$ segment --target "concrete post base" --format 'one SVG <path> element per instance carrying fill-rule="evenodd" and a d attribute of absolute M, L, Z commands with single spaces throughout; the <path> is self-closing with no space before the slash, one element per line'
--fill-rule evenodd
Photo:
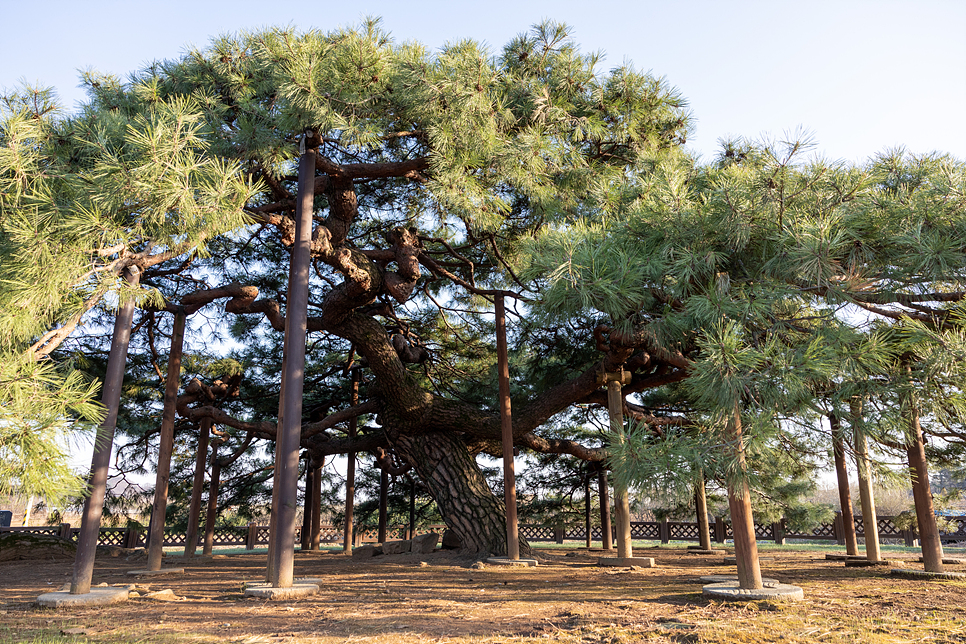
<path fill-rule="evenodd" d="M 702 594 L 706 597 L 731 601 L 751 601 L 756 600 L 795 601 L 801 600 L 805 597 L 803 591 L 800 587 L 784 584 L 765 584 L 765 588 L 759 589 L 740 589 L 737 582 L 723 582 L 725 583 L 710 584 L 703 587 Z"/>
<path fill-rule="evenodd" d="M 895 576 L 918 579 L 949 579 L 962 580 L 966 579 L 966 573 L 960 572 L 931 572 L 909 569 L 897 569 L 891 569 L 890 574 Z"/>

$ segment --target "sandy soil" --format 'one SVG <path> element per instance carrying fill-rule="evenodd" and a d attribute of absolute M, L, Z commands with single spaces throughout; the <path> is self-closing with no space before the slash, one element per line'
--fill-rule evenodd
<path fill-rule="evenodd" d="M 144 567 L 144 562 L 100 557 L 95 568 L 94 584 L 136 584 L 142 596 L 114 606 L 84 609 L 40 609 L 34 602 L 39 594 L 59 589 L 71 578 L 71 560 L 0 562 L 0 641 L 43 631 L 54 633 L 80 628 L 93 640 L 264 642 L 292 640 L 345 641 L 444 641 L 449 638 L 483 639 L 552 638 L 562 633 L 609 627 L 668 636 L 667 641 L 706 641 L 697 637 L 681 640 L 677 631 L 733 623 L 749 617 L 749 606 L 708 601 L 701 596 L 700 575 L 733 574 L 736 567 L 723 564 L 723 556 L 688 555 L 684 547 L 635 550 L 637 556 L 656 557 L 657 568 L 601 568 L 596 565 L 597 552 L 575 549 L 540 550 L 537 568 L 473 567 L 475 559 L 440 551 L 431 555 L 393 555 L 361 562 L 333 553 L 296 553 L 296 575 L 324 578 L 320 594 L 292 601 L 272 602 L 243 596 L 243 584 L 264 577 L 265 553 L 223 555 L 184 563 L 180 557 L 167 557 L 165 565 L 186 566 L 184 575 L 147 578 L 131 578 L 126 571 Z M 907 580 L 888 576 L 889 568 L 848 568 L 818 552 L 783 550 L 762 552 L 763 575 L 803 587 L 807 599 L 793 607 L 756 604 L 753 611 L 773 610 L 817 624 L 837 623 L 849 628 L 877 628 L 876 624 L 913 622 L 926 618 L 937 623 L 937 632 L 961 633 L 966 641 L 966 581 Z M 145 591 L 171 589 L 180 600 L 163 602 L 143 597 Z M 966 566 L 948 566 L 951 571 L 966 572 Z M 905 567 L 922 569 L 910 559 Z"/>

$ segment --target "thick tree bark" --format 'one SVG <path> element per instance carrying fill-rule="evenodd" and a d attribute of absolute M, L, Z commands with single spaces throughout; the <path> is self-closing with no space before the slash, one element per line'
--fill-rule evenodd
<path fill-rule="evenodd" d="M 506 555 L 505 507 L 501 499 L 495 496 L 487 484 L 475 460 L 460 438 L 448 432 L 399 437 L 395 445 L 397 453 L 411 464 L 430 490 L 448 527 L 461 539 L 465 552 Z M 520 550 L 522 556 L 530 556 L 530 545 L 521 537 Z"/>
<path fill-rule="evenodd" d="M 835 413 L 828 414 L 833 441 L 833 454 L 837 478 L 837 484 L 844 529 L 847 554 L 854 556 L 858 554 L 857 541 L 845 456 L 845 443 L 839 418 Z"/>
<path fill-rule="evenodd" d="M 192 558 L 196 552 L 205 473 L 209 440 L 212 423 L 211 418 L 204 418 L 200 425 L 195 467 L 189 511 L 188 524 L 184 554 L 184 558 Z"/>
<path fill-rule="evenodd" d="M 732 446 L 737 463 L 737 480 L 728 482 L 728 493 L 738 574 L 739 587 L 743 589 L 759 589 L 763 588 L 758 555 L 755 529 L 749 489 L 746 477 L 745 455 L 742 440 L 742 426 L 739 412 L 736 408 L 729 423 L 729 434 L 728 439 Z"/>
<path fill-rule="evenodd" d="M 927 464 L 918 409 L 914 402 L 910 400 L 910 439 L 907 449 L 919 535 L 925 572 L 944 572 L 943 551 L 934 509 Z"/>

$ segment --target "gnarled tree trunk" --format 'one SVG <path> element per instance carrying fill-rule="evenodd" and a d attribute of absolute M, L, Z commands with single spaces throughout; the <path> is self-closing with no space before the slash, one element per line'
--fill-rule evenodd
<path fill-rule="evenodd" d="M 474 458 L 458 436 L 442 433 L 433 433 L 424 435 L 400 437 L 395 444 L 397 453 L 408 461 L 427 485 L 447 525 L 462 540 L 464 551 L 503 555 L 507 554 L 505 511 L 505 505 L 489 488 Z M 520 537 L 520 556 L 530 556 L 530 545 Z"/>

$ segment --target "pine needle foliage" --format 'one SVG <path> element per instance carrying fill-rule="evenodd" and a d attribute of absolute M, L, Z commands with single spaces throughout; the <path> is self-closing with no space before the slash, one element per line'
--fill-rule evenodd
<path fill-rule="evenodd" d="M 158 292 L 126 286 L 119 274 L 128 265 L 149 265 L 159 257 L 204 253 L 206 239 L 246 224 L 242 209 L 252 190 L 235 166 L 206 155 L 199 134 L 201 119 L 192 100 L 157 100 L 148 87 L 138 85 L 136 94 L 143 97 L 139 109 L 126 112 L 89 106 L 76 116 L 62 116 L 50 92 L 26 87 L 3 98 L 0 113 L 0 398 L 0 442 L 5 466 L 20 474 L 4 476 L 5 485 L 16 486 L 22 494 L 48 494 L 52 499 L 81 487 L 68 469 L 63 432 L 98 422 L 103 414 L 95 400 L 99 386 L 71 365 L 50 355 L 95 306 L 110 308 L 131 297 L 143 306 L 162 303 Z"/>

